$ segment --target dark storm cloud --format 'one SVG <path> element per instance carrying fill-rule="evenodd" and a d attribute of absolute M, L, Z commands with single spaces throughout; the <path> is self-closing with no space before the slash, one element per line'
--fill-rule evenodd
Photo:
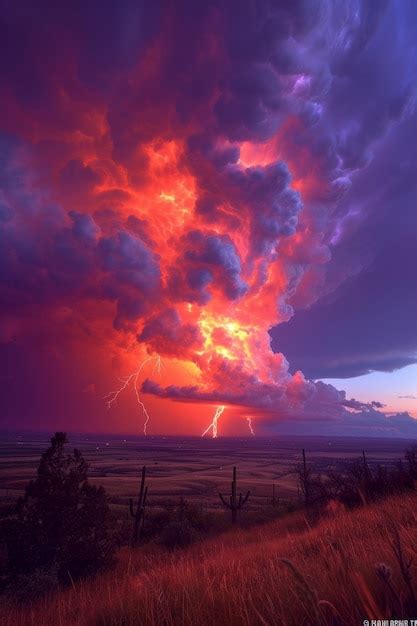
<path fill-rule="evenodd" d="M 2 3 L 0 25 L 2 36 L 2 52 L 0 64 L 2 74 L 13 86 L 20 100 L 36 106 L 49 102 L 57 95 L 49 88 L 55 80 L 74 86 L 73 68 L 64 75 L 60 72 L 72 56 L 76 64 L 77 75 L 89 89 L 107 90 L 111 88 L 116 75 L 122 68 L 126 70 L 133 67 L 146 46 L 152 39 L 160 22 L 162 3 L 127 0 L 122 5 L 114 0 L 109 0 L 104 3 L 94 0 L 86 4 L 78 0 L 53 5 L 49 2 L 41 0 L 35 4 L 24 0 Z M 48 106 L 47 115 L 59 114 L 59 110 L 52 111 Z"/>
<path fill-rule="evenodd" d="M 115 328 L 122 328 L 125 322 L 134 321 L 143 316 L 146 311 L 150 308 L 153 300 L 159 298 L 160 288 L 160 271 L 158 257 L 139 239 L 128 232 L 121 231 L 109 237 L 104 237 L 99 241 L 98 248 L 102 268 L 106 273 L 102 280 L 103 292 L 109 298 L 117 301 L 117 316 L 115 320 Z"/>
<path fill-rule="evenodd" d="M 415 196 L 414 125 L 396 142 L 397 125 L 414 107 L 416 5 L 412 0 L 397 2 L 274 0 L 143 2 L 34 2 L 3 3 L 0 18 L 0 119 L 9 132 L 0 137 L 0 277 L 6 358 L 29 377 L 21 347 L 14 353 L 9 343 L 19 336 L 15 326 L 32 308 L 42 321 L 55 306 L 78 312 L 95 300 L 95 314 L 80 321 L 93 336 L 97 320 L 136 333 L 135 321 L 145 323 L 138 340 L 173 355 L 175 342 L 193 347 L 201 340 L 193 326 L 184 322 L 175 307 L 181 301 L 205 304 L 219 292 L 231 305 L 248 294 L 250 269 L 259 261 L 254 289 L 265 282 L 271 264 L 279 261 L 284 278 L 277 288 L 277 316 L 287 319 L 296 311 L 294 320 L 273 332 L 273 347 L 288 356 L 292 369 L 302 366 L 307 375 L 350 375 L 376 369 L 391 369 L 416 361 L 415 301 Z M 285 414 L 348 419 L 383 425 L 385 418 L 376 402 L 368 407 L 330 386 L 306 381 L 300 373 L 290 378 L 283 366 L 267 384 L 253 373 L 219 361 L 213 390 L 171 387 L 165 390 L 148 381 L 144 389 L 162 397 L 230 402 Z M 132 215 L 140 203 L 125 188 L 145 189 L 151 178 L 148 144 L 156 146 L 173 141 L 185 146 L 176 173 L 194 176 L 198 225 L 182 239 L 175 263 L 168 270 L 168 289 L 163 286 L 161 264 L 145 220 Z M 271 163 L 246 168 L 237 142 L 250 141 L 258 146 L 278 134 Z M 248 259 L 242 259 L 230 235 L 218 231 L 238 233 L 247 223 Z M 50 344 L 47 325 L 39 324 L 39 344 Z M 39 396 L 48 397 L 48 384 L 39 380 Z M 409 416 L 395 418 L 409 432 Z M 36 365 L 36 340 L 28 357 Z M 292 187 L 295 179 L 303 184 L 299 194 Z M 110 302 L 110 316 L 100 314 Z M 42 349 L 42 363 L 47 363 L 47 350 Z M 129 205 L 129 218 L 120 208 Z M 52 341 L 60 346 L 58 331 Z"/>
<path fill-rule="evenodd" d="M 417 259 L 417 162 L 410 137 L 417 136 L 417 116 L 413 117 L 395 129 L 380 146 L 373 162 L 365 171 L 354 178 L 352 188 L 344 200 L 342 210 L 346 217 L 340 224 L 332 256 L 321 288 L 324 294 L 310 309 L 297 311 L 292 319 L 271 331 L 273 349 L 284 352 L 293 369 L 301 368 L 306 375 L 313 378 L 358 376 L 373 371 L 391 371 L 417 362 L 417 287 L 416 275 Z"/>
<path fill-rule="evenodd" d="M 347 413 L 346 408 L 351 409 L 356 412 L 375 414 L 383 405 L 377 402 L 365 403 L 354 400 L 348 400 L 344 391 L 337 390 L 333 386 L 320 381 L 316 383 L 306 380 L 300 372 L 291 377 L 287 377 L 286 385 L 280 385 L 275 382 L 264 382 L 259 380 L 256 375 L 244 371 L 238 363 L 230 363 L 224 362 L 219 364 L 217 377 L 226 383 L 227 392 L 221 390 L 205 391 L 196 386 L 181 387 L 171 386 L 164 388 L 152 380 L 146 380 L 143 384 L 141 391 L 163 397 L 169 397 L 176 400 L 182 400 L 186 399 L 202 402 L 213 402 L 237 405 L 264 410 L 272 414 L 289 417 L 296 420 L 301 420 L 306 418 L 315 419 L 319 416 L 334 419 L 342 418 Z"/>
<path fill-rule="evenodd" d="M 316 435 L 330 438 L 335 436 L 358 437 L 399 438 L 416 439 L 416 420 L 406 412 L 394 414 L 385 415 L 379 411 L 354 412 L 348 412 L 334 420 L 318 418 L 307 420 L 283 420 L 279 422 L 272 420 L 265 422 L 265 429 L 271 434 L 303 435 L 307 432 L 312 435 Z"/>
<path fill-rule="evenodd" d="M 0 257 L 1 261 L 0 278 L 3 292 L 2 309 L 20 315 L 29 303 L 42 303 L 52 305 L 74 302 L 79 298 L 98 297 L 116 302 L 117 310 L 115 325 L 119 327 L 142 316 L 160 292 L 160 273 L 158 256 L 136 234 L 123 230 L 118 230 L 109 236 L 104 236 L 92 215 L 71 211 L 67 214 L 59 207 L 43 204 L 42 194 L 34 193 L 25 182 L 26 170 L 15 165 L 16 150 L 17 149 L 3 148 L 3 161 L 4 182 L 2 188 L 6 201 L 14 203 L 14 210 L 5 203 L 2 213 L 4 217 L 0 222 Z M 39 222 L 43 228 L 37 229 Z"/>
<path fill-rule="evenodd" d="M 386 414 L 381 412 L 382 404 L 376 401 L 367 403 L 346 399 L 345 392 L 336 390 L 333 386 L 320 382 L 314 384 L 310 383 L 305 387 L 301 403 L 296 389 L 289 386 L 286 392 L 273 385 L 260 384 L 256 379 L 245 378 L 240 372 L 238 380 L 234 375 L 229 394 L 219 396 L 216 392 L 203 392 L 196 386 L 181 387 L 171 386 L 164 388 L 154 381 L 146 380 L 141 387 L 143 392 L 183 402 L 189 401 L 240 404 L 256 416 L 258 412 L 262 423 L 263 432 L 271 434 L 308 434 L 328 436 L 393 437 L 415 438 L 417 433 L 416 420 L 406 412 Z M 236 379 L 242 383 L 238 389 L 233 389 L 233 383 Z M 300 383 L 296 380 L 293 387 L 298 387 Z"/>
<path fill-rule="evenodd" d="M 376 409 L 381 409 L 385 406 L 383 403 L 376 401 L 372 401 L 369 403 L 364 403 L 353 398 L 351 399 L 347 399 L 343 401 L 343 406 L 350 408 L 356 411 L 360 411 Z"/>
<path fill-rule="evenodd" d="M 253 255 L 257 258 L 267 256 L 278 242 L 280 238 L 294 234 L 298 223 L 298 214 L 302 207 L 301 199 L 298 193 L 289 188 L 291 179 L 287 166 L 280 161 L 265 167 L 254 167 L 248 168 L 244 171 L 230 168 L 229 179 L 235 193 L 237 206 L 243 204 L 250 207 L 251 217 L 251 245 Z"/>
<path fill-rule="evenodd" d="M 217 235 L 213 233 L 194 230 L 183 237 L 181 242 L 182 256 L 178 258 L 171 271 L 170 288 L 174 299 L 182 299 L 190 302 L 207 303 L 211 297 L 209 287 L 213 283 L 222 291 L 225 297 L 231 300 L 235 300 L 243 296 L 248 288 L 246 284 L 241 277 L 241 262 L 237 251 L 233 242 L 228 235 Z"/>
<path fill-rule="evenodd" d="M 236 163 L 239 156 L 239 148 L 215 148 L 205 136 L 194 136 L 189 139 L 187 157 L 199 182 L 200 193 L 196 203 L 196 212 L 204 219 L 208 226 L 216 223 L 224 225 L 229 229 L 239 230 L 248 215 L 250 226 L 249 238 L 250 248 L 249 262 L 262 257 L 268 259 L 274 255 L 281 239 L 293 235 L 297 228 L 299 214 L 303 207 L 300 195 L 291 188 L 292 178 L 285 162 L 279 161 L 263 166 L 243 167 Z"/>
<path fill-rule="evenodd" d="M 202 337 L 197 326 L 189 324 L 183 324 L 178 312 L 172 308 L 168 308 L 159 314 L 153 317 L 146 322 L 143 329 L 138 338 L 139 342 L 144 342 L 152 351 L 152 347 L 157 352 L 162 352 L 165 354 L 179 357 L 192 346 L 196 349 L 201 348 Z"/>

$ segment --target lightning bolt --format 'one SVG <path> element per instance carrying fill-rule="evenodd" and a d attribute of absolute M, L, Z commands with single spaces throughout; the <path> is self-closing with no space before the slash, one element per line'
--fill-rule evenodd
<path fill-rule="evenodd" d="M 248 424 L 251 435 L 255 436 L 255 432 L 252 423 L 252 417 L 249 416 L 245 419 L 247 419 Z"/>
<path fill-rule="evenodd" d="M 147 428 L 150 418 L 150 416 L 143 402 L 140 397 L 138 387 L 138 380 L 141 373 L 146 364 L 154 361 L 153 374 L 157 371 L 160 375 L 162 362 L 160 356 L 156 355 L 157 356 L 149 357 L 142 362 L 137 370 L 123 379 L 119 379 L 122 384 L 120 388 L 107 394 L 103 399 L 106 400 L 108 410 L 115 403 L 122 392 L 129 387 L 130 384 L 133 380 L 133 386 L 136 399 L 145 417 L 143 428 L 144 435 L 147 435 Z"/>
<path fill-rule="evenodd" d="M 220 405 L 220 406 L 216 408 L 215 414 L 212 421 L 207 428 L 202 434 L 201 436 L 203 437 L 208 433 L 211 428 L 212 430 L 212 438 L 217 438 L 218 434 L 218 420 L 224 411 L 225 410 L 225 406 L 224 405 Z"/>

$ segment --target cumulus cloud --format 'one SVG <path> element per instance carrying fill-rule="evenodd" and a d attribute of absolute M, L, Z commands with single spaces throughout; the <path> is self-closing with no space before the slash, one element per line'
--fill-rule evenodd
<path fill-rule="evenodd" d="M 200 331 L 197 325 L 187 324 L 183 323 L 177 311 L 173 308 L 169 308 L 160 313 L 147 321 L 138 337 L 138 341 L 144 343 L 152 350 L 168 355 L 179 357 L 188 355 L 190 349 L 201 349 L 202 339 Z"/>
<path fill-rule="evenodd" d="M 16 186 L 7 180 L 6 197 L 15 205 L 5 215 L 0 228 L 3 268 L 2 279 L 6 301 L 11 302 L 17 315 L 22 314 L 22 309 L 30 302 L 41 302 L 49 306 L 72 302 L 90 297 L 101 298 L 116 302 L 117 308 L 114 322 L 117 327 L 130 320 L 137 320 L 149 307 L 160 291 L 160 273 L 158 257 L 136 233 L 120 229 L 106 237 L 92 215 L 70 210 L 67 215 L 60 207 L 44 205 L 40 194 L 32 193 L 23 185 L 24 170 L 17 168 L 15 172 Z M 40 231 L 36 229 L 39 222 L 43 225 Z"/>
<path fill-rule="evenodd" d="M 207 303 L 210 299 L 210 286 L 213 285 L 219 289 L 228 300 L 235 300 L 243 296 L 246 292 L 248 287 L 241 277 L 241 262 L 234 243 L 228 235 L 217 235 L 212 232 L 204 232 L 197 230 L 193 230 L 182 237 L 180 244 L 183 251 L 182 256 L 176 260 L 171 272 L 170 288 L 174 299 L 183 299 L 191 302 L 195 301 L 201 304 Z"/>
<path fill-rule="evenodd" d="M 414 344 L 406 341 L 415 307 L 412 295 L 404 295 L 414 264 L 412 180 L 415 168 L 401 124 L 410 131 L 415 97 L 415 3 L 320 2 L 183 2 L 173 9 L 162 2 L 88 4 L 30 9 L 10 4 L 2 10 L 0 118 L 8 121 L 0 140 L 0 278 L 6 343 L 22 341 L 34 321 L 27 318 L 29 308 L 73 336 L 88 337 L 98 351 L 106 329 L 119 356 L 133 347 L 195 365 L 199 372 L 189 385 L 144 382 L 143 390 L 163 398 L 250 406 L 280 420 L 304 418 L 385 420 L 381 404 L 346 399 L 344 392 L 308 378 L 398 367 L 415 360 Z M 39 323 L 32 351 L 52 343 L 46 328 Z M 271 352 L 267 330 L 278 324 L 272 333 L 275 355 Z M 400 275 L 396 289 L 386 290 L 387 282 Z M 400 201 L 403 220 L 392 218 Z M 411 427 L 407 417 L 396 422 Z M 401 176 L 395 166 L 401 155 Z"/>

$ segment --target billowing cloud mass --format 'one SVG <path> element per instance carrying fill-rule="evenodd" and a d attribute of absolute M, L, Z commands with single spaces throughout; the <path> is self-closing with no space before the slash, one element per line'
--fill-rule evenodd
<path fill-rule="evenodd" d="M 416 163 L 411 135 L 416 136 L 416 5 L 412 0 L 399 2 L 273 0 L 269 1 L 179 2 L 40 3 L 12 2 L 1 9 L 0 160 L 0 239 L 2 412 L 8 425 L 41 425 L 62 417 L 86 428 L 73 414 L 90 415 L 92 430 L 102 427 L 102 402 L 93 390 L 113 388 L 112 379 L 128 374 L 146 356 L 160 355 L 166 374 L 144 369 L 141 391 L 152 403 L 156 397 L 194 404 L 197 424 L 199 407 L 215 403 L 256 415 L 262 433 L 285 424 L 341 431 L 413 434 L 414 420 L 407 414 L 387 415 L 379 401 L 362 403 L 316 378 L 356 375 L 377 369 L 391 370 L 416 361 L 415 312 L 416 218 Z M 160 414 L 174 409 L 165 402 L 153 405 Z"/>
<path fill-rule="evenodd" d="M 356 376 L 373 371 L 391 371 L 417 362 L 417 335 L 415 321 L 417 314 L 417 292 L 416 286 L 417 248 L 416 243 L 417 221 L 416 201 L 417 197 L 417 164 L 413 143 L 409 138 L 417 136 L 417 118 L 415 113 L 398 128 L 394 128 L 381 142 L 373 161 L 368 167 L 354 175 L 354 183 L 340 204 L 345 216 L 329 263 L 315 302 L 310 307 L 301 305 L 295 316 L 287 323 L 272 329 L 272 347 L 280 345 L 293 367 L 300 368 L 310 377 L 345 377 Z"/>

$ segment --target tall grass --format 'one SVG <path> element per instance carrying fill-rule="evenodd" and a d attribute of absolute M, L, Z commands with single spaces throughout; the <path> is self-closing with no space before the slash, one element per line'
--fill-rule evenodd
<path fill-rule="evenodd" d="M 416 494 L 398 496 L 352 512 L 336 511 L 312 528 L 300 511 L 260 528 L 232 531 L 212 540 L 201 542 L 184 551 L 169 553 L 156 548 L 143 548 L 134 552 L 122 551 L 116 569 L 92 581 L 85 581 L 32 607 L 21 609 L 5 606 L 0 612 L 0 623 L 5 626 L 93 625 L 234 626 L 322 624 L 332 626 L 343 624 L 355 626 L 367 619 L 410 617 L 410 589 L 413 585 L 414 569 L 412 558 L 415 554 L 417 543 Z M 407 566 L 408 583 L 402 570 Z M 402 566 L 397 551 L 402 553 Z"/>

